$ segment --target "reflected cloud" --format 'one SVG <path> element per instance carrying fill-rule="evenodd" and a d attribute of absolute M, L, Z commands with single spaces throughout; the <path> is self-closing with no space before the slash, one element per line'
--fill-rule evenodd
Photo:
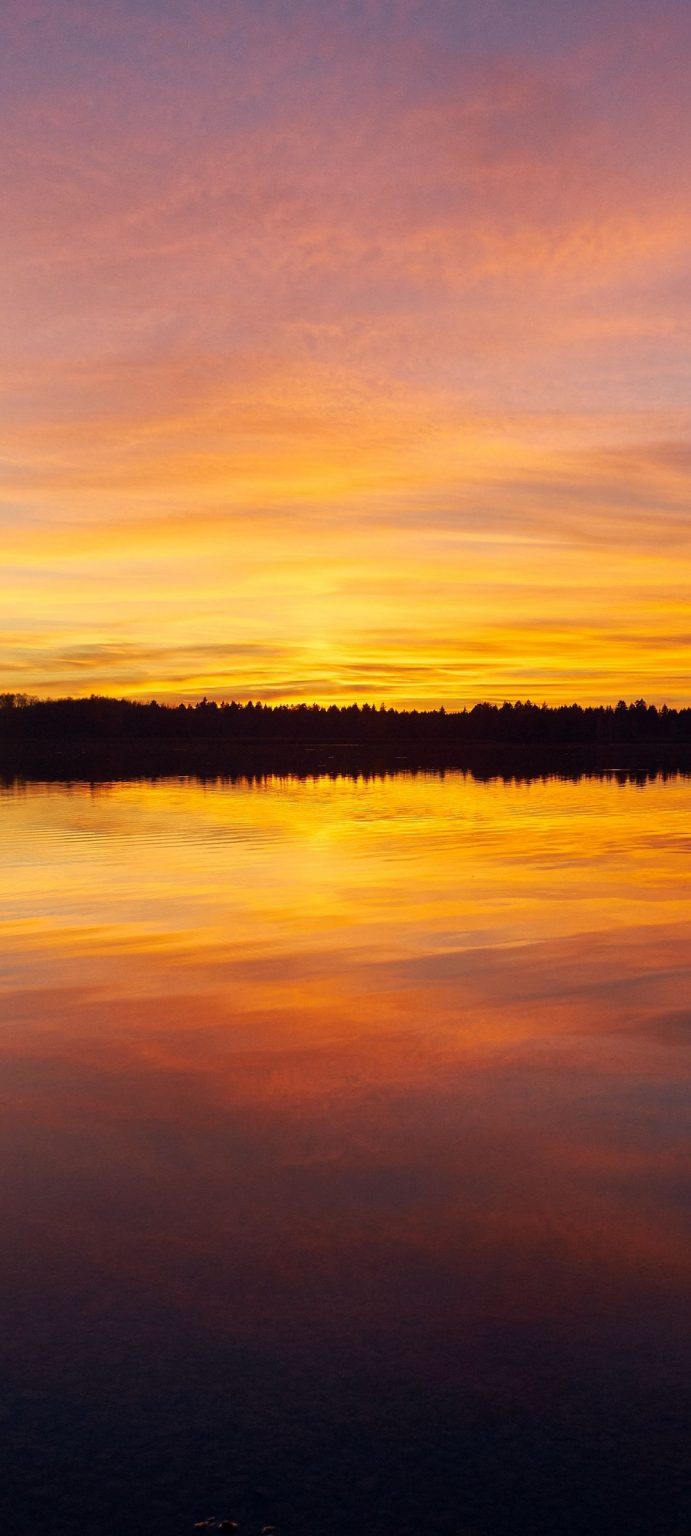
<path fill-rule="evenodd" d="M 254 1467 L 271 1435 L 261 1486 L 299 1518 L 323 1508 L 321 1458 L 343 1495 L 340 1536 L 356 1527 L 360 1477 L 371 1453 L 387 1471 L 373 1529 L 383 1532 L 394 1508 L 440 1509 L 440 1530 L 456 1529 L 458 1511 L 481 1501 L 493 1536 L 515 1479 L 525 1476 L 536 1490 L 525 1530 L 548 1531 L 554 1500 L 568 1503 L 576 1536 L 590 1528 L 579 1467 L 584 1459 L 615 1536 L 631 1527 L 631 1502 L 617 1503 L 623 1471 L 642 1466 L 646 1524 L 688 1455 L 688 1413 L 679 1378 L 688 1338 L 688 1163 L 689 975 L 688 778 L 620 783 L 614 777 L 510 784 L 453 774 L 245 782 L 175 780 L 1 789 L 0 1150 L 6 1172 L 0 1199 L 5 1244 L 0 1287 L 8 1328 L 8 1374 L 33 1419 L 22 1434 L 35 1465 L 71 1454 L 88 1432 L 102 1450 L 66 1483 L 49 1467 L 57 1510 L 103 1506 L 104 1530 L 122 1528 L 123 1502 L 190 1504 L 189 1446 L 200 1423 L 204 1480 L 211 1464 L 225 1489 L 231 1445 L 239 1504 L 255 1517 Z M 603 1426 L 616 1433 L 622 1467 L 594 1459 Z M 658 1489 L 660 1407 L 666 1472 Z"/>

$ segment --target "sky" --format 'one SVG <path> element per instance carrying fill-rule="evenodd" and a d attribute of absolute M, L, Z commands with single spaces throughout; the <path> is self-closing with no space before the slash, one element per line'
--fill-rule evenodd
<path fill-rule="evenodd" d="M 0 127 L 3 143 L 0 237 L 0 688 L 44 695 L 107 693 L 137 697 L 347 701 L 461 707 L 482 699 L 691 702 L 691 374 L 689 336 L 691 221 L 691 7 L 683 0 L 134 0 L 4 0 L 0 13 Z"/>

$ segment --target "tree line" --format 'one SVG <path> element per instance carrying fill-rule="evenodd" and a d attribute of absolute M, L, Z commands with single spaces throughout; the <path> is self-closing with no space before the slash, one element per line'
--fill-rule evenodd
<path fill-rule="evenodd" d="M 527 701 L 476 704 L 469 709 L 405 709 L 361 703 L 320 705 L 202 700 L 176 705 L 92 695 L 87 698 L 36 699 L 22 693 L 0 693 L 0 743 L 71 741 L 114 743 L 121 741 L 261 743 L 359 745 L 377 747 L 458 747 L 503 744 L 526 746 L 616 744 L 691 744 L 691 708 L 673 708 L 646 703 L 643 699 L 611 705 L 548 705 Z"/>

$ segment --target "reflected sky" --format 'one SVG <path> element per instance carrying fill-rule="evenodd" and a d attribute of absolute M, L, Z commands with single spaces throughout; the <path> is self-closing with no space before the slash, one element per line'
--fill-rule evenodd
<path fill-rule="evenodd" d="M 34 1530 L 49 1503 L 53 1530 L 184 1530 L 209 1511 L 286 1530 L 478 1532 L 478 1536 L 682 1533 L 691 1517 L 689 1490 L 689 1167 L 690 781 L 483 783 L 451 774 L 242 784 L 175 782 L 15 787 L 0 793 L 2 1203 L 8 1494 L 14 1530 Z"/>

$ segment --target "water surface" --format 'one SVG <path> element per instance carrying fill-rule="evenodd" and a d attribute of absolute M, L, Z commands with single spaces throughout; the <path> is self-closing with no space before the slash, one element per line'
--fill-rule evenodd
<path fill-rule="evenodd" d="M 683 1536 L 691 1530 L 690 1228 L 691 780 L 679 776 L 638 785 L 609 778 L 485 784 L 455 773 L 370 779 L 15 784 L 0 792 L 0 1058 L 2 1113 L 3 1496 L 13 1531 L 185 1532 L 203 1514 L 235 1515 L 249 1532 L 270 1520 L 283 1534 L 433 1531 L 443 1536 Z"/>

